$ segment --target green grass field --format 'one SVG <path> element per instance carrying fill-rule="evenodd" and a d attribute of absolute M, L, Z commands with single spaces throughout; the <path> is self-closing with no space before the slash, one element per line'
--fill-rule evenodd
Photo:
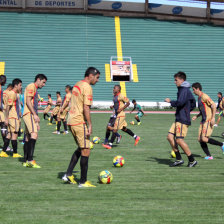
<path fill-rule="evenodd" d="M 85 224 L 123 223 L 127 224 L 138 223 L 177 223 L 199 224 L 212 223 L 224 223 L 224 157 L 219 147 L 209 146 L 215 159 L 211 162 L 203 159 L 204 155 L 197 141 L 197 136 L 199 120 L 190 127 L 188 135 L 186 139 L 193 153 L 198 161 L 198 166 L 194 168 L 187 168 L 187 159 L 184 154 L 185 163 L 182 167 L 170 168 L 169 164 L 174 160 L 169 156 L 170 149 L 166 136 L 171 124 L 174 119 L 174 115 L 148 115 L 143 118 L 141 126 L 129 126 L 135 133 L 141 136 L 141 140 L 138 146 L 134 148 L 134 140 L 124 133 L 121 144 L 111 150 L 104 149 L 100 144 L 95 146 L 92 152 L 89 166 L 88 179 L 98 187 L 89 189 L 79 189 L 76 185 L 64 184 L 61 179 L 62 174 L 66 170 L 72 154 L 76 147 L 71 135 L 52 135 L 55 126 L 48 126 L 46 121 L 41 121 L 41 129 L 34 157 L 43 169 L 24 168 L 17 159 L 9 158 L 0 158 L 0 224 L 74 224 L 78 223 Z M 94 132 L 93 136 L 104 138 L 106 124 L 109 118 L 109 114 L 92 114 Z M 113 182 L 109 185 L 98 184 L 98 173 L 106 168 L 115 176 Z M 112 167 L 112 158 L 117 155 L 122 155 L 125 159 L 126 165 L 121 168 Z M 217 140 L 224 141 L 220 134 L 224 131 L 223 119 L 220 127 L 216 128 L 213 134 Z M 127 114 L 127 122 L 133 120 L 133 115 Z M 75 170 L 79 178 L 79 163 Z M 22 145 L 19 145 L 19 152 L 22 152 Z"/>

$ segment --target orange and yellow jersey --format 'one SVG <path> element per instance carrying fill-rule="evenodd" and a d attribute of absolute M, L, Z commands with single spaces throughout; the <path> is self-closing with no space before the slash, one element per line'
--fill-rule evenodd
<path fill-rule="evenodd" d="M 72 92 L 70 104 L 70 108 L 68 116 L 68 125 L 72 125 L 71 126 L 75 125 L 84 124 L 85 123 L 84 112 L 84 104 L 87 105 L 91 106 L 93 101 L 92 88 L 88 83 L 83 80 L 76 83 L 72 90 Z"/>
<path fill-rule="evenodd" d="M 3 95 L 4 93 L 2 89 L 2 86 L 0 86 L 0 110 L 3 111 L 4 107 L 4 102 Z"/>
<path fill-rule="evenodd" d="M 8 118 L 10 119 L 14 118 L 15 119 L 20 120 L 20 103 L 18 94 L 13 90 L 12 90 L 8 92 L 8 101 L 7 105 L 12 107 L 10 108 L 9 113 L 9 114 Z"/>
<path fill-rule="evenodd" d="M 6 109 L 8 100 L 8 95 L 9 91 L 7 88 L 4 92 L 3 90 L 3 97 L 4 111 Z"/>
<path fill-rule="evenodd" d="M 24 95 L 24 111 L 23 116 L 29 113 L 31 113 L 31 112 L 28 107 L 27 104 L 27 97 L 32 97 L 32 98 L 31 102 L 35 112 L 36 112 L 37 115 L 38 111 L 38 94 L 37 89 L 38 89 L 36 85 L 34 84 L 36 83 L 32 83 L 28 85 L 25 90 Z"/>
<path fill-rule="evenodd" d="M 52 103 L 52 99 L 50 98 L 49 100 L 48 98 L 47 105 L 50 105 L 51 107 Z"/>
<path fill-rule="evenodd" d="M 70 110 L 69 109 L 69 103 L 71 99 L 71 93 L 70 92 L 66 94 L 62 102 L 62 106 L 66 103 L 68 103 L 68 106 L 65 108 L 63 109 L 66 111 Z"/>
<path fill-rule="evenodd" d="M 207 94 L 203 93 L 198 97 L 198 105 L 202 118 L 201 124 L 202 123 L 203 123 L 207 121 L 210 121 L 212 117 L 212 110 L 211 105 L 215 103 L 214 102 Z"/>
<path fill-rule="evenodd" d="M 117 113 L 117 110 L 122 108 L 126 105 L 124 104 L 130 101 L 129 100 L 126 96 L 125 98 L 121 93 L 116 94 L 118 95 L 114 95 L 113 99 L 114 107 L 115 115 L 118 117 L 125 117 L 125 113 L 126 112 L 122 111 L 119 113 Z"/>
<path fill-rule="evenodd" d="M 54 106 L 61 106 L 62 102 L 62 100 L 60 96 L 59 96 L 56 101 L 56 105 Z"/>

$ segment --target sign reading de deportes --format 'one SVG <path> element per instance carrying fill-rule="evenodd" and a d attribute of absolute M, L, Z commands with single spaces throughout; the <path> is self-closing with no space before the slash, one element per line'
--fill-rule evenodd
<path fill-rule="evenodd" d="M 71 1 L 37 1 L 39 0 L 35 1 L 35 6 L 39 6 L 54 7 L 73 7 L 75 6 L 75 2 Z"/>

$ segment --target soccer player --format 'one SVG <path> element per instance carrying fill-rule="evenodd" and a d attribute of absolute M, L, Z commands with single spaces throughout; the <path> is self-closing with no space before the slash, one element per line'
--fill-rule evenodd
<path fill-rule="evenodd" d="M 176 119 L 174 123 L 172 125 L 170 129 L 168 134 L 167 139 L 169 142 L 173 151 L 175 152 L 176 156 L 176 161 L 172 164 L 170 165 L 173 167 L 181 165 L 185 162 L 184 161 L 181 156 L 178 146 L 180 146 L 184 152 L 187 156 L 189 161 L 188 166 L 189 167 L 193 167 L 197 165 L 197 161 L 194 158 L 188 146 L 184 140 L 187 134 L 188 128 L 191 124 L 190 112 L 196 107 L 196 102 L 190 90 L 191 85 L 190 84 L 190 83 L 186 81 L 186 75 L 185 73 L 180 71 L 174 75 L 175 83 L 178 89 L 177 98 L 177 100 L 171 100 L 168 98 L 165 99 L 165 102 L 170 103 L 172 107 L 176 107 L 176 113 L 175 115 Z"/>
<path fill-rule="evenodd" d="M 4 122 L 5 122 L 4 107 L 3 102 L 4 104 L 3 97 L 3 93 L 2 86 L 4 86 L 6 82 L 6 77 L 5 75 L 1 75 L 0 78 L 0 123 L 1 131 L 3 142 L 4 142 L 6 134 L 6 128 Z"/>
<path fill-rule="evenodd" d="M 20 107 L 19 92 L 21 91 L 22 87 L 22 81 L 19 79 L 14 79 L 12 83 L 13 87 L 13 89 L 12 90 L 8 92 L 8 101 L 6 109 L 5 118 L 5 123 L 8 127 L 8 133 L 5 139 L 2 153 L 3 153 L 2 157 L 9 157 L 6 153 L 6 149 L 7 149 L 10 143 L 10 139 L 12 144 L 13 152 L 13 158 L 18 158 L 22 157 L 17 151 L 17 142 L 18 134 L 20 126 L 21 119 L 20 118 L 21 113 L 20 112 Z"/>
<path fill-rule="evenodd" d="M 134 106 L 134 107 L 130 113 L 132 113 L 135 109 L 139 111 L 138 112 L 136 116 L 135 114 L 135 118 L 137 122 L 137 125 L 140 125 L 141 123 L 140 119 L 144 114 L 144 113 L 141 106 L 138 104 L 137 103 L 135 99 L 133 99 L 132 102 Z"/>
<path fill-rule="evenodd" d="M 47 106 L 44 111 L 43 114 L 44 120 L 46 120 L 46 116 L 49 117 L 50 117 L 48 114 L 48 113 L 50 110 L 53 104 L 51 96 L 51 94 L 48 94 L 48 97 Z"/>
<path fill-rule="evenodd" d="M 33 158 L 36 141 L 38 137 L 38 132 L 40 128 L 39 124 L 40 120 L 38 116 L 38 89 L 40 89 L 45 86 L 47 79 L 47 77 L 43 74 L 37 74 L 35 78 L 34 83 L 29 84 L 26 88 L 24 94 L 24 109 L 23 118 L 25 125 L 26 138 L 24 146 L 24 158 L 25 162 L 23 164 L 24 167 L 39 168 L 41 168 L 36 162 Z"/>
<path fill-rule="evenodd" d="M 69 103 L 70 103 L 72 87 L 70 85 L 66 85 L 65 90 L 66 94 L 62 102 L 62 106 L 60 107 L 57 117 L 57 131 L 52 133 L 56 134 L 60 134 L 61 121 L 63 122 L 64 128 L 64 134 L 68 134 L 67 125 L 66 117 L 69 110 Z"/>
<path fill-rule="evenodd" d="M 118 130 L 123 130 L 121 131 L 125 132 L 135 139 L 135 146 L 137 145 L 140 139 L 140 137 L 134 134 L 131 130 L 127 128 L 127 123 L 125 120 L 125 114 L 124 110 L 130 105 L 129 99 L 121 94 L 121 86 L 119 85 L 115 85 L 113 90 L 114 98 L 113 96 L 113 101 L 114 105 L 110 107 L 114 109 L 114 116 L 115 120 L 113 125 L 113 122 L 110 126 L 110 123 L 107 127 L 106 135 L 104 144 L 102 144 L 103 147 L 109 149 L 111 149 L 114 141 L 116 139 Z M 110 142 L 109 140 L 109 144 L 105 144 L 108 140 L 110 135 L 110 131 L 114 131 L 113 132 Z"/>
<path fill-rule="evenodd" d="M 218 112 L 220 112 L 218 117 L 217 122 L 214 126 L 215 127 L 217 127 L 221 119 L 222 116 L 223 118 L 224 114 L 224 97 L 223 97 L 221 92 L 218 92 L 217 97 L 218 95 L 218 102 L 217 107 L 216 109 L 220 111 Z"/>
<path fill-rule="evenodd" d="M 73 184 L 77 184 L 72 174 L 73 170 L 77 163 L 81 156 L 80 164 L 81 170 L 81 177 L 79 187 L 96 187 L 87 180 L 88 162 L 90 154 L 90 136 L 92 132 L 92 125 L 90 113 L 90 108 L 92 104 L 93 100 L 92 88 L 91 85 L 95 85 L 99 81 L 100 73 L 97 69 L 93 67 L 89 67 L 86 71 L 84 80 L 77 82 L 74 86 L 72 90 L 71 103 L 69 112 L 68 117 L 68 123 L 71 132 L 78 147 L 72 156 L 71 160 L 66 173 L 62 180 L 68 181 Z"/>
<path fill-rule="evenodd" d="M 214 125 L 215 123 L 216 105 L 208 95 L 203 92 L 202 93 L 202 88 L 201 84 L 197 82 L 192 85 L 193 90 L 194 94 L 198 96 L 198 107 L 200 111 L 200 113 L 192 118 L 193 121 L 197 119 L 197 118 L 201 116 L 202 118 L 201 123 L 199 129 L 199 133 L 198 140 L 200 143 L 201 147 L 206 155 L 205 159 L 208 160 L 212 160 L 213 158 L 208 148 L 207 143 L 214 145 L 220 146 L 222 150 L 222 151 L 224 155 L 224 143 L 217 141 L 214 139 L 210 138 L 211 134 L 212 134 Z"/>
<path fill-rule="evenodd" d="M 52 125 L 53 120 L 54 118 L 57 124 L 57 115 L 60 109 L 60 107 L 62 103 L 61 94 L 60 92 L 56 92 L 56 94 L 57 98 L 55 107 L 52 112 L 51 114 L 50 123 L 49 121 L 48 125 Z"/>

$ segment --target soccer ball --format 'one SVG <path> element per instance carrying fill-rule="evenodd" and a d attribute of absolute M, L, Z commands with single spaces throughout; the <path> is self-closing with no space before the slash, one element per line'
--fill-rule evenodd
<path fill-rule="evenodd" d="M 94 147 L 94 146 L 93 142 L 90 142 L 90 149 L 93 149 Z"/>
<path fill-rule="evenodd" d="M 172 149 L 171 153 L 170 153 L 172 158 L 176 158 L 176 155 L 174 151 Z"/>
<path fill-rule="evenodd" d="M 110 184 L 112 182 L 113 178 L 113 176 L 111 172 L 107 170 L 103 170 L 105 171 L 101 171 L 98 177 L 100 183 L 105 184 Z"/>
<path fill-rule="evenodd" d="M 131 121 L 130 124 L 133 125 L 136 123 L 133 121 Z"/>
<path fill-rule="evenodd" d="M 44 98 L 40 98 L 40 101 L 43 102 L 44 100 Z"/>
<path fill-rule="evenodd" d="M 125 163 L 124 158 L 123 157 L 118 155 L 119 156 L 114 157 L 113 161 L 113 165 L 116 167 L 122 167 Z"/>
<path fill-rule="evenodd" d="M 93 137 L 93 140 L 92 141 L 94 144 L 98 144 L 100 140 L 100 138 L 98 137 Z"/>
<path fill-rule="evenodd" d="M 20 131 L 22 133 L 25 131 L 21 128 Z"/>

